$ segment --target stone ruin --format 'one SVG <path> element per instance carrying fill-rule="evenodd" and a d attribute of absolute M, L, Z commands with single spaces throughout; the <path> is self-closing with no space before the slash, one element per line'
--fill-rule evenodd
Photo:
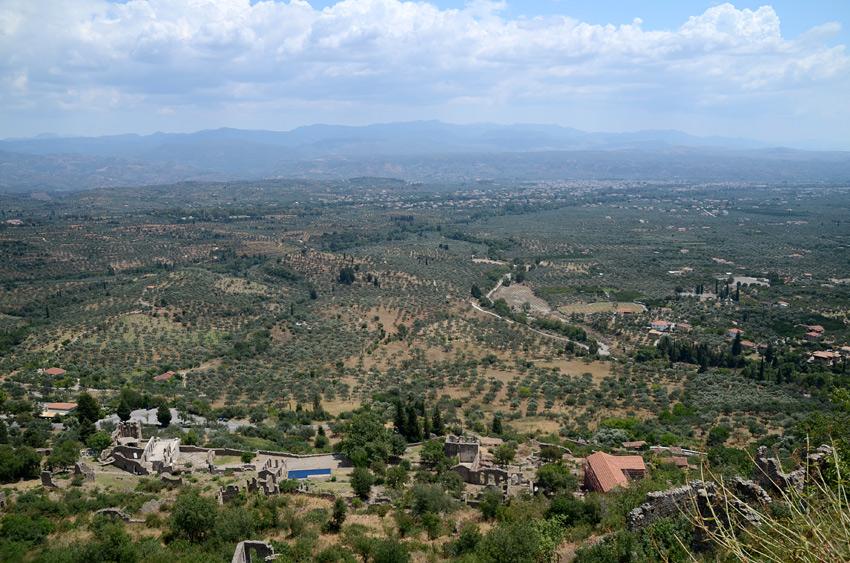
<path fill-rule="evenodd" d="M 480 445 L 478 437 L 472 437 L 448 435 L 444 447 L 445 455 L 450 458 L 453 457 L 458 457 L 460 464 L 477 464 L 480 460 Z"/>
<path fill-rule="evenodd" d="M 170 485 L 181 486 L 185 484 L 184 478 L 180 476 L 174 477 L 170 477 L 166 475 L 162 475 L 161 478 L 162 482 Z"/>
<path fill-rule="evenodd" d="M 133 519 L 127 514 L 119 508 L 104 508 L 97 511 L 94 513 L 111 519 L 119 519 L 126 522 L 131 523 L 143 523 L 146 521 L 139 519 Z"/>
<path fill-rule="evenodd" d="M 253 540 L 247 540 L 239 543 L 236 547 L 231 563 L 253 563 L 271 561 L 277 558 L 271 545 L 265 542 Z M 256 554 L 252 557 L 252 551 Z"/>
<path fill-rule="evenodd" d="M 793 489 L 802 491 L 807 482 L 821 473 L 833 451 L 833 447 L 826 445 L 822 445 L 814 453 L 807 456 L 806 462 L 790 473 L 783 472 L 779 460 L 775 458 L 767 458 L 767 448 L 763 446 L 759 447 L 755 460 L 754 479 L 760 485 L 768 489 L 783 492 L 787 492 Z"/>
<path fill-rule="evenodd" d="M 691 511 L 695 507 L 704 520 L 711 523 L 717 519 L 727 524 L 734 519 L 737 523 L 759 525 L 760 517 L 751 507 L 758 505 L 763 506 L 773 501 L 765 489 L 783 493 L 793 490 L 801 490 L 822 472 L 833 450 L 829 445 L 822 445 L 816 452 L 807 456 L 806 462 L 790 474 L 783 472 L 777 458 L 767 458 L 767 447 L 759 447 L 755 461 L 754 480 L 745 480 L 739 477 L 732 479 L 726 489 L 730 494 L 723 494 L 713 482 L 692 481 L 689 485 L 660 492 L 649 493 L 644 504 L 632 511 L 627 518 L 627 526 L 630 531 L 640 529 L 660 519 Z M 695 536 L 695 543 L 705 542 L 705 538 Z"/>
<path fill-rule="evenodd" d="M 288 474 L 285 460 L 269 458 L 263 465 L 258 473 L 259 479 L 266 480 L 270 480 L 275 483 L 278 483 L 287 478 Z"/>
<path fill-rule="evenodd" d="M 240 487 L 234 484 L 230 484 L 223 488 L 219 487 L 217 494 L 217 499 L 220 506 L 232 500 L 238 496 L 240 491 Z"/>
<path fill-rule="evenodd" d="M 211 449 L 207 451 L 207 457 L 206 461 L 209 472 L 213 475 L 219 475 L 231 472 L 247 472 L 254 471 L 257 469 L 256 465 L 243 463 L 231 465 L 216 465 L 215 462 L 216 451 Z"/>
<path fill-rule="evenodd" d="M 77 462 L 74 464 L 73 477 L 83 476 L 83 483 L 95 483 L 95 470 L 83 462 Z M 49 488 L 61 488 L 61 485 L 53 479 L 54 473 L 48 470 L 43 470 L 41 473 L 41 478 L 42 486 Z"/>
<path fill-rule="evenodd" d="M 471 467 L 466 464 L 458 464 L 450 469 L 459 474 L 465 483 L 485 486 L 492 485 L 501 486 L 511 481 L 511 475 L 505 469 L 475 466 Z"/>
<path fill-rule="evenodd" d="M 43 470 L 41 474 L 41 479 L 43 487 L 54 488 L 59 488 L 59 486 L 53 479 L 53 473 L 47 470 Z"/>
<path fill-rule="evenodd" d="M 249 493 L 259 492 L 267 496 L 280 494 L 280 489 L 278 484 L 272 480 L 264 479 L 259 479 L 256 477 L 252 477 L 247 483 L 247 489 Z"/>
<path fill-rule="evenodd" d="M 288 473 L 285 460 L 268 458 L 258 473 L 258 477 L 250 479 L 247 483 L 248 492 L 261 492 L 266 495 L 276 494 L 280 494 L 279 483 L 287 478 Z"/>
<path fill-rule="evenodd" d="M 265 495 L 280 495 L 280 489 L 279 485 L 281 481 L 286 480 L 288 473 L 285 460 L 272 459 L 268 459 L 263 465 L 259 471 L 257 477 L 253 477 L 246 482 L 246 488 L 249 493 L 259 492 Z M 238 485 L 232 484 L 224 488 L 219 488 L 218 495 L 219 505 L 224 504 L 239 494 L 240 488 Z M 244 465 L 239 467 L 248 467 L 255 468 L 251 466 Z"/>
<path fill-rule="evenodd" d="M 5 510 L 7 507 L 7 502 L 6 493 L 4 492 L 0 492 L 0 510 Z"/>
<path fill-rule="evenodd" d="M 719 491 L 715 483 L 695 480 L 684 486 L 662 491 L 648 493 L 644 503 L 630 512 L 627 518 L 627 528 L 631 531 L 639 530 L 661 519 L 691 512 L 695 507 L 702 517 L 710 521 L 716 517 L 727 523 L 734 517 L 738 522 L 759 525 L 760 517 L 749 504 L 767 504 L 771 502 L 770 496 L 755 482 L 735 477 L 730 483 L 727 489 L 734 494 L 728 498 Z M 734 514 L 730 515 L 726 507 L 731 508 Z"/>
<path fill-rule="evenodd" d="M 532 482 L 523 480 L 521 473 L 511 473 L 504 469 L 495 467 L 482 462 L 479 439 L 475 437 L 448 435 L 443 449 L 447 457 L 458 457 L 459 463 L 450 469 L 459 474 L 465 483 L 475 485 L 493 487 L 501 487 L 504 495 L 512 494 L 512 489 L 518 487 L 527 489 L 532 492 Z"/>
<path fill-rule="evenodd" d="M 118 423 L 118 424 L 111 434 L 111 439 L 114 444 L 122 441 L 134 441 L 138 444 L 143 440 L 142 433 L 142 425 L 140 421 L 136 420 L 137 421 L 123 421 Z"/>
<path fill-rule="evenodd" d="M 84 483 L 95 483 L 95 473 L 94 469 L 90 467 L 86 464 L 82 462 L 75 463 L 73 475 L 76 477 L 82 475 Z"/>
<path fill-rule="evenodd" d="M 153 473 L 172 472 L 176 466 L 179 453 L 180 438 L 162 439 L 156 437 L 151 437 L 143 448 L 133 444 L 130 438 L 123 438 L 113 443 L 109 451 L 105 450 L 101 457 L 101 462 L 111 462 L 115 467 L 137 475 L 148 475 Z"/>

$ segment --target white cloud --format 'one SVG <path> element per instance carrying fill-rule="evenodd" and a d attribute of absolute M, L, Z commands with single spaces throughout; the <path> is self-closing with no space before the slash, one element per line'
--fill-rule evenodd
<path fill-rule="evenodd" d="M 149 110 L 151 115 L 170 115 L 175 107 L 226 111 L 279 111 L 281 99 L 340 108 L 365 107 L 378 116 L 382 107 L 426 109 L 438 117 L 440 107 L 457 106 L 462 100 L 477 100 L 481 106 L 499 107 L 511 116 L 501 121 L 518 120 L 564 104 L 618 107 L 617 115 L 627 115 L 623 108 L 634 107 L 634 114 L 652 115 L 670 105 L 683 112 L 747 104 L 750 112 L 770 101 L 788 103 L 792 91 L 819 90 L 818 100 L 846 89 L 850 67 L 843 47 L 828 47 L 824 41 L 839 30 L 834 23 L 817 27 L 795 40 L 782 39 L 779 17 L 768 5 L 753 11 L 722 4 L 690 18 L 676 31 L 643 30 L 641 19 L 619 27 L 592 25 L 561 16 L 511 20 L 500 16 L 506 4 L 476 0 L 460 10 L 441 10 L 431 4 L 385 0 L 346 0 L 320 11 L 299 0 L 288 2 L 233 0 L 132 0 L 124 4 L 93 0 L 56 3 L 48 0 L 6 0 L 0 10 L 0 77 L 0 101 L 23 127 L 34 103 L 43 116 L 61 108 L 66 111 Z M 322 121 L 322 114 L 307 121 Z"/>

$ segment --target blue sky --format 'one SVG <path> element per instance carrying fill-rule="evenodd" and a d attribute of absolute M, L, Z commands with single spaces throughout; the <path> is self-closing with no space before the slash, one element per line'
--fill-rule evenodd
<path fill-rule="evenodd" d="M 813 139 L 828 147 L 850 149 L 850 2 L 755 2 L 570 0 L 401 2 L 394 0 L 297 1 L 215 0 L 73 0 L 0 0 L 0 138 L 36 135 L 45 132 L 87 135 L 189 131 L 221 127 L 285 130 L 312 123 L 360 124 L 426 119 L 450 122 L 551 123 L 592 131 L 634 131 L 644 129 L 678 129 L 692 134 L 755 138 L 780 144 Z"/>

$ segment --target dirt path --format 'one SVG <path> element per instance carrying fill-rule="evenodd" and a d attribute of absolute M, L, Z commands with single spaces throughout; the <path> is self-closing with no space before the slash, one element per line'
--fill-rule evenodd
<path fill-rule="evenodd" d="M 511 304 L 521 299 L 531 305 L 533 313 L 557 318 L 565 323 L 570 322 L 557 312 L 552 311 L 545 300 L 536 296 L 528 286 L 517 286 L 512 293 L 507 301 Z M 588 345 L 563 337 L 548 333 L 523 325 L 525 329 L 545 337 L 565 342 L 571 342 L 585 349 L 589 349 Z M 494 312 L 483 309 L 474 300 L 470 300 L 470 304 L 477 310 L 483 313 L 492 315 L 512 325 L 515 321 L 502 317 Z M 485 295 L 489 300 L 503 285 L 503 281 L 510 278 L 511 272 L 504 275 L 497 283 L 495 287 Z M 599 356 L 610 356 L 610 346 L 596 338 Z M 512 287 L 506 287 L 505 292 L 510 291 Z"/>

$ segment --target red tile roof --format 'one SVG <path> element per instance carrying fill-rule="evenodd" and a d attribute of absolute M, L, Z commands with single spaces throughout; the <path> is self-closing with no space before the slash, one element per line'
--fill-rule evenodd
<path fill-rule="evenodd" d="M 622 445 L 625 448 L 639 448 L 647 444 L 646 443 L 645 441 L 633 441 L 631 442 L 623 442 Z"/>
<path fill-rule="evenodd" d="M 678 467 L 688 467 L 688 461 L 686 457 L 671 457 L 673 458 L 669 458 L 669 461 L 673 463 Z"/>
<path fill-rule="evenodd" d="M 171 371 L 169 371 L 154 377 L 154 381 L 164 381 L 168 380 L 173 377 L 175 373 Z"/>
<path fill-rule="evenodd" d="M 66 370 L 59 368 L 54 367 L 44 370 L 44 374 L 45 373 L 52 376 L 56 376 L 63 375 L 68 372 L 66 372 Z"/>
<path fill-rule="evenodd" d="M 77 407 L 77 404 L 73 403 L 57 402 L 55 403 L 51 403 L 45 406 L 45 410 L 70 410 Z"/>
<path fill-rule="evenodd" d="M 594 487 L 599 492 L 608 492 L 619 486 L 620 487 L 628 488 L 628 479 L 624 471 L 646 471 L 646 466 L 641 456 L 613 456 L 600 451 L 586 457 L 585 473 L 595 476 L 595 480 L 591 479 Z"/>

